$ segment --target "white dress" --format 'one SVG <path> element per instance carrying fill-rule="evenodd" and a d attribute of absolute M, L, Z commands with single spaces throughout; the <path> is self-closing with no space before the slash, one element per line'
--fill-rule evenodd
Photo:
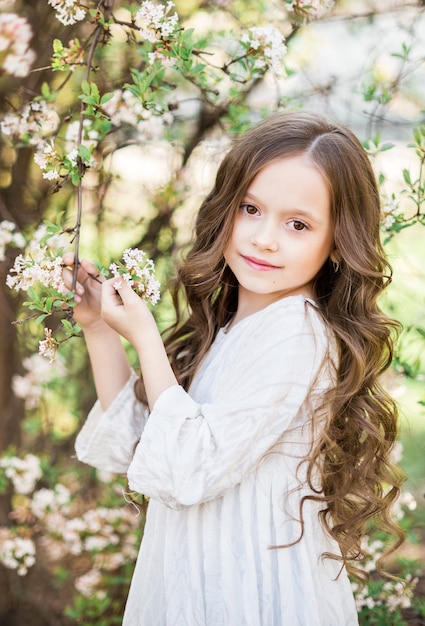
<path fill-rule="evenodd" d="M 317 515 L 322 505 L 307 501 L 303 507 L 304 533 L 300 541 L 299 503 L 302 496 L 311 492 L 305 481 L 305 464 L 297 467 L 311 445 L 313 434 L 311 403 L 330 385 L 329 367 L 324 367 L 331 343 L 322 320 L 309 302 L 299 295 L 280 300 L 239 322 L 227 333 L 220 330 L 188 393 L 176 385 L 161 394 L 150 414 L 133 396 L 134 376 L 104 414 L 96 403 L 76 441 L 77 458 L 101 469 L 127 474 L 130 488 L 150 498 L 144 536 L 135 568 L 123 621 L 123 626 L 354 626 L 359 623 L 348 577 L 339 562 L 320 557 L 325 552 L 339 553 L 338 547 L 322 528 Z M 310 404 L 305 400 L 312 383 L 315 390 Z M 272 548 L 296 541 L 292 547 Z"/>

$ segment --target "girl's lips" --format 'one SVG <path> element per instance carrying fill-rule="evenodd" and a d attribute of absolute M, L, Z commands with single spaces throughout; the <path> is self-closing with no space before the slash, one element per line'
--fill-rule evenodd
<path fill-rule="evenodd" d="M 277 269 L 279 269 L 279 267 L 271 264 L 266 261 L 252 257 L 242 255 L 243 260 L 251 267 L 258 270 L 263 271 L 267 271 Z"/>

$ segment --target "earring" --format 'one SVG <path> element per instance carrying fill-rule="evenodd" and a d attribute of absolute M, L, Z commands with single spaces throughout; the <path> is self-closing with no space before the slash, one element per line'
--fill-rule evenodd
<path fill-rule="evenodd" d="M 333 263 L 333 267 L 334 273 L 337 273 L 338 272 L 340 268 L 340 264 L 339 261 L 337 261 Z"/>

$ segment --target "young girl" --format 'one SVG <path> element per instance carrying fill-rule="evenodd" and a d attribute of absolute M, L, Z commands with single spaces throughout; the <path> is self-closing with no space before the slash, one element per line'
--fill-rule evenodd
<path fill-rule="evenodd" d="M 391 362 L 393 324 L 379 309 L 376 301 L 391 278 L 379 239 L 380 205 L 374 174 L 361 144 L 349 130 L 306 112 L 274 115 L 241 138 L 222 161 L 214 187 L 199 209 L 193 245 L 180 269 L 174 295 L 177 319 L 164 344 L 146 304 L 124 283 L 116 292 L 115 279 L 97 283 L 95 265 L 83 260 L 78 270 L 75 316 L 83 328 L 91 360 L 99 399 L 76 441 L 77 458 L 98 468 L 127 473 L 130 488 L 150 498 L 144 536 L 124 615 L 124 626 L 354 626 L 358 621 L 347 572 L 362 555 L 360 544 L 366 523 L 374 517 L 386 531 L 398 532 L 388 513 L 402 480 L 388 458 L 396 436 L 396 408 L 377 380 Z M 119 336 L 131 341 L 140 359 L 141 378 L 130 370 Z M 182 293 L 188 305 L 181 310 Z"/>

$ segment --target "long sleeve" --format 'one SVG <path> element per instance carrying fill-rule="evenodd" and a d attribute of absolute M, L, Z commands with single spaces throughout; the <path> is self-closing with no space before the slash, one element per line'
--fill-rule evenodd
<path fill-rule="evenodd" d="M 98 400 L 94 406 L 77 437 L 75 446 L 77 458 L 81 461 L 100 469 L 120 473 L 126 473 L 134 452 L 135 447 L 141 436 L 148 416 L 148 409 L 138 401 L 134 394 L 134 384 L 137 378 L 133 371 L 130 379 L 118 395 L 107 411 L 103 412 Z"/>
<path fill-rule="evenodd" d="M 199 374 L 204 387 L 208 389 L 207 401 L 197 400 L 196 385 L 193 393 L 186 393 L 181 387 L 175 386 L 165 391 L 156 402 L 128 470 L 129 485 L 133 489 L 176 509 L 201 503 L 217 497 L 240 482 L 251 472 L 255 470 L 260 460 L 286 435 L 295 441 L 306 437 L 311 441 L 312 425 L 303 407 L 313 384 L 317 394 L 329 385 L 329 376 L 321 374 L 330 343 L 323 324 L 316 312 L 302 301 L 271 305 L 270 310 L 243 321 L 227 336 L 223 335 L 217 339 L 218 344 Z M 236 335 L 228 348 L 225 344 L 232 333 Z"/>

